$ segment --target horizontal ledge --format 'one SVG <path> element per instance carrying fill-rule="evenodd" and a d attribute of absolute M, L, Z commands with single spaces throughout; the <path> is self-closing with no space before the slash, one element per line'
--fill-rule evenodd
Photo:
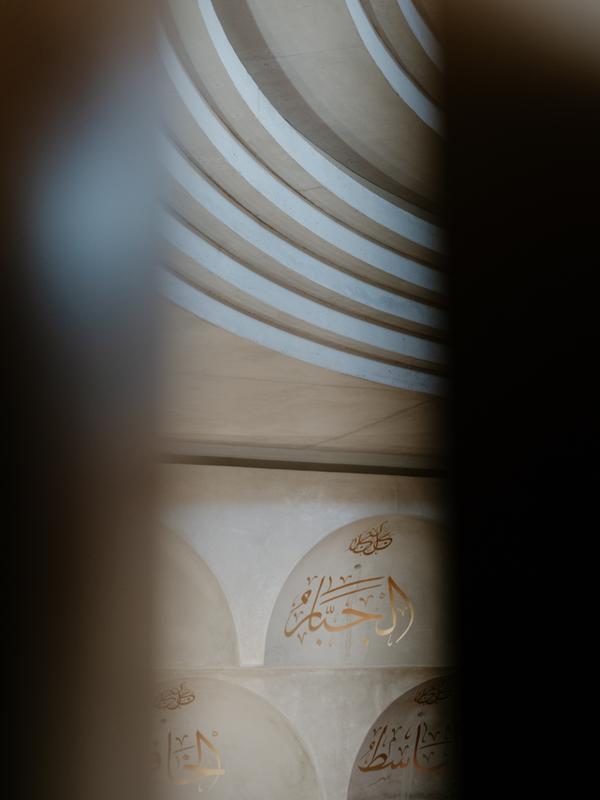
<path fill-rule="evenodd" d="M 229 466 L 270 469 L 367 474 L 381 474 L 429 478 L 443 478 L 448 473 L 441 460 L 425 456 L 395 455 L 367 452 L 340 451 L 291 448 L 208 443 L 176 440 L 168 440 L 161 445 L 159 459 L 163 463 L 198 465 Z"/>
<path fill-rule="evenodd" d="M 247 663 L 238 665 L 212 665 L 181 667 L 155 666 L 151 672 L 160 680 L 166 680 L 174 678 L 181 680 L 185 675 L 191 678 L 202 677 L 206 675 L 224 674 L 229 677 L 248 676 L 252 675 L 263 676 L 270 674 L 281 675 L 297 673 L 336 674 L 341 672 L 348 674 L 353 672 L 371 675 L 376 671 L 399 673 L 403 675 L 424 670 L 430 670 L 433 677 L 444 677 L 449 674 L 456 672 L 457 666 L 432 664 L 405 665 L 355 665 L 341 664 L 328 666 L 324 665 L 319 666 L 298 664 L 294 665 L 275 665 L 260 663 Z M 439 676 L 432 674 L 439 672 Z"/>

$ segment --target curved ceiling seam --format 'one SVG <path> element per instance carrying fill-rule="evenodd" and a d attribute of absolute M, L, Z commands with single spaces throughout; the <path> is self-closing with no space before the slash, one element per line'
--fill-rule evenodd
<path fill-rule="evenodd" d="M 273 220 L 249 207 L 249 198 L 242 200 L 235 196 L 235 187 L 223 186 L 223 178 L 209 174 L 197 155 L 192 154 L 187 145 L 182 143 L 173 131 L 166 131 L 166 138 L 183 157 L 196 176 L 231 208 L 252 222 L 256 229 L 262 231 L 264 236 L 271 236 L 278 241 L 283 242 L 302 256 L 340 273 L 352 276 L 362 284 L 377 287 L 379 291 L 426 309 L 435 309 L 431 312 L 437 321 L 423 324 L 438 327 L 445 325 L 440 319 L 440 309 L 444 308 L 443 295 L 438 292 L 428 292 L 427 298 L 412 284 L 398 277 L 404 286 L 391 285 L 386 277 L 391 273 L 380 270 L 361 260 L 354 254 L 336 247 L 340 252 L 342 258 L 348 256 L 361 267 L 367 267 L 383 274 L 379 275 L 357 273 L 357 267 L 335 261 L 333 257 L 324 255 L 316 249 L 314 243 L 308 244 L 298 241 L 298 233 L 278 228 Z M 447 274 L 440 268 L 434 267 L 443 282 L 447 280 Z M 211 210 L 194 192 L 193 197 L 211 214 Z M 287 220 L 304 228 L 298 221 L 286 215 Z M 236 232 L 232 226 L 219 217 L 220 222 Z M 404 257 L 402 253 L 391 248 L 385 248 L 392 252 Z M 252 244 L 267 253 L 259 244 Z M 257 190 L 245 181 L 252 191 Z M 174 179 L 183 186 L 183 180 Z M 438 295 L 435 299 L 431 297 L 432 293 Z M 374 241 L 365 236 L 365 241 Z M 423 262 L 411 259 L 418 264 Z"/>
<path fill-rule="evenodd" d="M 360 0 L 345 0 L 345 4 L 352 19 L 358 34 L 369 55 L 385 79 L 402 101 L 427 125 L 439 134 L 443 136 L 444 126 L 444 121 L 442 112 L 435 104 L 416 84 L 389 51 L 372 24 Z"/>
<path fill-rule="evenodd" d="M 407 282 L 435 292 L 441 292 L 442 274 L 433 268 L 425 266 L 363 237 L 307 203 L 302 197 L 293 192 L 253 158 L 228 131 L 214 114 L 183 70 L 179 61 L 171 60 L 168 69 L 177 91 L 203 132 L 232 168 L 256 191 L 277 208 L 322 240 L 372 266 Z M 197 108 L 193 108 L 192 100 L 205 112 L 209 112 L 203 124 L 202 115 Z M 164 59 L 169 61 L 169 56 L 176 57 L 172 50 Z"/>
<path fill-rule="evenodd" d="M 198 219 L 191 221 L 182 210 L 173 205 L 166 204 L 165 209 L 169 216 L 178 221 L 200 238 L 206 241 L 219 251 L 236 261 L 243 264 L 245 268 L 272 283 L 291 291 L 295 294 L 313 301 L 320 305 L 342 313 L 348 317 L 368 322 L 385 329 L 427 340 L 440 344 L 444 344 L 443 332 L 424 326 L 416 327 L 401 316 L 395 316 L 393 320 L 388 312 L 385 319 L 374 315 L 375 308 L 347 294 L 342 294 L 300 272 L 294 272 L 280 262 L 274 262 L 275 270 L 258 263 L 256 257 L 251 258 L 239 252 L 239 248 L 234 250 L 207 231 L 207 226 L 199 223 Z M 292 271 L 294 276 L 304 279 L 302 283 L 294 282 L 290 275 Z M 323 289 L 327 289 L 327 294 L 323 294 Z M 244 244 L 251 244 L 243 240 Z M 206 218 L 207 224 L 211 222 Z M 270 255 L 269 260 L 274 261 Z"/>
<path fill-rule="evenodd" d="M 165 140 L 162 160 L 169 174 L 200 206 L 213 215 L 218 210 L 218 219 L 227 227 L 249 244 L 292 271 L 352 300 L 416 324 L 437 329 L 444 327 L 445 315 L 442 310 L 419 301 L 378 287 L 319 259 L 280 236 L 230 200 L 199 171 L 171 141 Z"/>
<path fill-rule="evenodd" d="M 271 103 L 248 72 L 229 41 L 211 1 L 198 0 L 197 4 L 214 47 L 233 84 L 246 105 L 261 124 L 289 156 L 324 187 L 348 205 L 375 222 L 405 238 L 437 253 L 443 253 L 443 231 L 437 226 L 390 202 L 348 174 L 331 157 L 327 157 L 287 121 Z"/>
<path fill-rule="evenodd" d="M 429 27 L 427 23 L 421 15 L 412 0 L 397 0 L 397 3 L 410 29 L 425 53 L 434 64 L 441 70 L 443 69 L 443 53 L 442 48 L 436 37 Z"/>
<path fill-rule="evenodd" d="M 277 315 L 273 313 L 273 307 L 257 307 L 245 306 L 243 297 L 231 297 L 231 293 L 204 281 L 200 275 L 193 275 L 179 265 L 174 265 L 172 261 L 164 260 L 163 265 L 164 273 L 180 280 L 202 296 L 203 300 L 210 300 L 240 315 L 246 320 L 255 321 L 267 327 L 273 334 L 273 338 L 279 333 L 295 337 L 310 346 L 315 345 L 329 350 L 363 359 L 386 366 L 398 367 L 424 374 L 444 378 L 446 374 L 442 367 L 436 367 L 432 364 L 415 358 L 377 349 L 368 345 L 359 346 L 359 343 L 334 334 L 328 339 L 322 335 L 326 332 L 306 323 L 302 327 L 302 320 L 281 312 Z M 244 336 L 249 342 L 254 340 Z"/>
<path fill-rule="evenodd" d="M 254 308 L 245 306 L 242 298 L 233 298 L 230 292 L 204 282 L 201 277 L 192 275 L 172 262 L 164 261 L 163 268 L 165 273 L 183 282 L 201 295 L 204 301 L 209 300 L 241 315 L 246 321 L 257 322 L 267 327 L 275 337 L 281 333 L 304 341 L 310 346 L 316 345 L 329 351 L 335 351 L 361 359 L 366 359 L 375 364 L 397 368 L 413 370 L 417 373 L 445 379 L 446 374 L 441 367 L 436 368 L 432 364 L 412 358 L 378 350 L 367 345 L 359 347 L 357 342 L 340 337 L 327 339 L 318 333 L 324 333 L 317 328 L 303 327 L 298 325 L 299 320 L 292 318 L 286 314 L 273 315 L 264 308 Z M 255 341 L 246 336 L 247 341 Z M 331 371 L 339 371 L 332 367 Z"/>
<path fill-rule="evenodd" d="M 422 266 L 426 269 L 442 274 L 440 267 L 428 264 L 423 258 L 406 254 L 398 244 L 393 244 L 379 240 L 374 232 L 366 232 L 314 201 L 280 174 L 245 140 L 222 113 L 211 95 L 207 97 L 206 90 L 192 61 L 181 42 L 182 52 L 178 50 L 165 35 L 165 44 L 170 50 L 182 73 L 191 84 L 202 105 L 223 129 L 226 134 L 259 168 L 263 170 L 288 193 L 297 199 L 301 204 L 326 220 L 330 220 L 337 228 L 347 231 L 352 236 L 394 257 Z M 202 132 L 206 133 L 198 117 L 186 102 L 173 76 L 169 75 L 171 81 L 187 111 L 191 115 Z M 358 211 L 368 222 L 379 223 L 342 199 L 352 213 Z M 238 170 L 211 138 L 207 137 L 232 169 Z M 313 235 L 323 238 L 296 217 L 293 221 L 309 230 Z M 268 196 L 251 184 L 253 188 L 269 203 L 276 205 Z M 339 250 L 354 255 L 350 249 L 334 244 Z M 277 145 L 287 157 L 295 160 L 277 141 Z M 422 213 L 434 216 L 432 212 L 419 207 Z M 365 178 L 352 178 L 356 180 L 370 182 Z M 423 221 L 440 228 L 423 217 Z M 322 155 L 327 161 L 332 159 L 328 156 Z M 349 172 L 345 167 L 337 166 L 342 170 Z M 319 185 L 313 188 L 324 188 L 322 184 Z M 394 206 L 399 210 L 404 210 L 399 206 Z M 318 149 L 316 145 L 310 144 L 313 148 Z M 412 207 L 418 207 L 413 201 Z M 248 181 L 242 174 L 243 180 Z"/>
<path fill-rule="evenodd" d="M 443 369 L 425 361 L 413 357 L 378 349 L 324 330 L 284 312 L 278 312 L 272 307 L 263 306 L 258 300 L 253 306 L 250 295 L 240 296 L 240 290 L 234 298 L 229 288 L 215 285 L 201 275 L 194 275 L 189 271 L 167 260 L 163 266 L 167 273 L 180 279 L 202 295 L 203 301 L 210 300 L 238 313 L 247 320 L 256 321 L 270 329 L 273 334 L 273 340 L 280 332 L 303 341 L 310 347 L 316 345 L 335 352 L 353 356 L 359 359 L 367 359 L 375 364 L 406 369 L 427 375 L 443 377 L 447 374 Z M 248 341 L 253 342 L 251 337 L 237 333 Z M 339 370 L 325 367 L 333 372 Z"/>
<path fill-rule="evenodd" d="M 200 267 L 268 306 L 312 326 L 358 343 L 370 346 L 380 350 L 434 364 L 444 363 L 444 347 L 427 339 L 387 329 L 370 322 L 357 319 L 302 296 L 290 289 L 283 287 L 256 273 L 188 228 L 172 217 L 167 217 L 163 226 L 164 235 L 171 245 L 195 262 Z"/>
<path fill-rule="evenodd" d="M 282 354 L 332 371 L 392 387 L 440 397 L 446 393 L 447 383 L 443 377 L 426 372 L 389 364 L 334 348 L 273 327 L 255 318 L 249 316 L 211 297 L 172 273 L 163 270 L 161 277 L 161 290 L 164 297 L 194 315 L 235 335 Z"/>
<path fill-rule="evenodd" d="M 187 74 L 175 52 L 165 38 L 161 36 L 161 52 L 167 73 L 182 101 L 208 139 L 228 163 L 250 186 L 291 219 L 304 227 L 317 237 L 373 267 L 416 286 L 442 294 L 443 274 L 432 267 L 426 266 L 362 236 L 323 212 L 291 189 L 252 157 L 251 153 L 237 140 L 214 112 Z"/>
<path fill-rule="evenodd" d="M 379 223 L 332 192 L 307 171 L 266 130 L 249 108 L 250 116 L 269 137 L 259 148 L 256 141 L 250 142 L 236 126 L 240 122 L 236 109 L 243 101 L 234 85 L 238 101 L 236 106 L 232 103 L 227 114 L 216 99 L 220 91 L 209 88 L 201 77 L 203 73 L 183 41 L 177 23 L 173 22 L 167 38 L 173 50 L 191 81 L 213 113 L 241 147 L 245 149 L 254 160 L 292 192 L 321 213 L 335 220 L 358 235 L 404 257 L 401 243 L 391 244 L 389 237 L 381 239 L 381 234 L 372 230 L 374 225 L 397 238 L 397 233 Z M 441 211 L 434 209 L 423 195 L 412 199 L 377 184 L 364 175 L 360 175 L 347 165 L 337 162 L 335 158 L 307 139 L 313 149 L 356 182 L 361 184 L 368 190 L 381 197 L 397 209 L 405 211 L 442 230 L 440 222 Z M 315 185 L 305 186 L 296 176 L 296 182 L 282 173 L 288 168 L 279 163 L 279 168 L 273 165 L 266 154 L 265 147 L 277 150 L 288 164 L 293 163 L 293 169 L 300 168 L 305 176 Z M 320 189 L 329 198 L 340 201 L 346 209 L 342 210 L 339 206 L 335 213 L 322 202 L 304 193 Z M 362 229 L 357 221 L 349 221 L 349 215 L 359 214 L 364 220 Z M 230 76 L 221 62 L 228 83 L 233 85 Z M 412 260 L 421 261 L 427 265 L 425 259 L 407 255 Z M 400 186 L 402 190 L 416 194 L 408 186 Z M 297 131 L 298 135 L 305 137 Z"/>
<path fill-rule="evenodd" d="M 405 72 L 419 90 L 445 115 L 443 99 L 443 88 L 439 83 L 441 68 L 435 65 L 416 36 L 411 25 L 399 5 L 399 0 L 386 0 L 386 5 L 382 8 L 374 4 L 374 0 L 361 0 L 362 5 L 379 39 L 401 70 Z M 434 212 L 441 218 L 443 212 L 439 209 Z M 418 208 L 426 210 L 426 205 L 417 204 Z M 394 8 L 388 8 L 387 3 L 392 3 Z M 418 58 L 418 63 L 414 61 L 414 57 Z"/>

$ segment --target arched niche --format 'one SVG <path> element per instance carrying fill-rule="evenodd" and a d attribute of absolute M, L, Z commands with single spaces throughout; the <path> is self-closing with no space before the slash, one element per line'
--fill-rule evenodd
<path fill-rule="evenodd" d="M 445 532 L 438 522 L 401 515 L 385 515 L 358 520 L 329 534 L 305 555 L 287 579 L 276 601 L 269 624 L 265 653 L 265 663 L 271 665 L 308 666 L 388 666 L 420 665 L 443 666 L 451 662 L 449 646 L 452 615 L 448 583 L 449 559 Z"/>
<path fill-rule="evenodd" d="M 378 718 L 368 732 L 359 750 L 353 766 L 346 800 L 452 800 L 459 797 L 456 772 L 456 741 L 455 684 L 451 677 L 432 679 L 418 685 L 392 703 Z"/>
<path fill-rule="evenodd" d="M 215 576 L 190 544 L 178 534 L 169 530 L 162 530 L 158 537 L 156 556 L 156 595 L 155 608 L 156 630 L 156 668 L 189 668 L 207 666 L 239 666 L 238 644 L 234 621 L 225 595 Z"/>
<path fill-rule="evenodd" d="M 209 792 L 213 800 L 231 800 L 238 797 L 247 800 L 321 800 L 317 776 L 312 761 L 287 719 L 265 700 L 249 690 L 225 681 L 197 677 L 187 680 L 164 683 L 158 688 L 155 700 L 155 727 L 152 762 L 159 797 L 169 800 L 186 800 L 198 797 L 198 793 Z"/>

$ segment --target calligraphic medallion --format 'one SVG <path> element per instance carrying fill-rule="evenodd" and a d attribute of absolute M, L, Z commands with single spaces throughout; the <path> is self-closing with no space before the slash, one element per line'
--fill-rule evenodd
<path fill-rule="evenodd" d="M 181 706 L 194 702 L 195 696 L 193 692 L 185 688 L 185 684 L 182 683 L 178 686 L 172 687 L 162 690 L 157 696 L 155 702 L 155 707 L 159 709 L 164 709 L 175 710 Z"/>
<path fill-rule="evenodd" d="M 458 798 L 455 768 L 455 751 L 458 732 L 454 701 L 454 682 L 451 677 L 432 679 L 414 688 L 392 703 L 375 722 L 361 745 L 352 770 L 347 800 L 417 800 L 448 800 Z M 430 702 L 424 702 L 422 698 L 429 698 Z"/>
<path fill-rule="evenodd" d="M 440 702 L 450 697 L 453 691 L 452 681 L 441 679 L 426 684 L 415 694 L 415 702 L 428 705 Z"/>
<path fill-rule="evenodd" d="M 382 666 L 448 662 L 446 647 L 450 605 L 447 601 L 447 543 L 445 533 L 439 524 L 431 520 L 398 515 L 358 520 L 326 536 L 299 562 L 286 581 L 274 607 L 267 635 L 265 664 L 312 666 L 365 665 Z"/>
<path fill-rule="evenodd" d="M 387 526 L 389 521 L 385 521 L 375 526 L 353 538 L 348 548 L 351 552 L 362 555 L 368 556 L 385 549 L 391 545 L 393 540 L 393 535 Z"/>
<path fill-rule="evenodd" d="M 190 800 L 200 793 L 209 793 L 212 800 L 229 800 L 242 797 L 248 800 L 282 797 L 298 800 L 318 797 L 318 784 L 312 763 L 287 720 L 266 701 L 249 690 L 228 682 L 195 674 L 183 681 L 179 680 L 159 685 L 154 701 L 155 721 L 151 765 L 156 784 L 156 793 L 160 800 Z"/>

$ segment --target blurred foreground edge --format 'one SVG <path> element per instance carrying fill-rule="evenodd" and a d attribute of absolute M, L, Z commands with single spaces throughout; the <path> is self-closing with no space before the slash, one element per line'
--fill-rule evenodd
<path fill-rule="evenodd" d="M 594 283 L 597 262 L 600 117 L 600 4 L 584 1 L 455 0 L 447 4 L 448 146 L 448 203 L 451 253 L 454 387 L 448 423 L 452 440 L 451 469 L 461 602 L 464 798 L 584 797 L 589 792 L 576 788 L 586 776 L 586 755 L 567 756 L 567 739 L 586 740 L 581 728 L 592 713 L 590 695 L 580 690 L 594 680 L 585 653 L 595 627 L 591 618 L 593 586 L 590 533 L 595 529 L 598 465 L 597 296 Z"/>
<path fill-rule="evenodd" d="M 154 332 L 153 256 L 148 218 L 152 215 L 151 90 L 152 8 L 143 2 L 9 2 L 2 7 L 3 205 L 4 389 L 10 477 L 3 538 L 3 601 L 9 746 L 6 757 L 13 796 L 86 800 L 150 797 L 144 782 L 151 648 Z M 600 4 L 578 0 L 555 2 L 501 0 L 453 0 L 447 13 L 448 175 L 453 332 L 453 393 L 448 423 L 453 443 L 452 483 L 461 599 L 464 797 L 499 797 L 587 796 L 575 787 L 585 770 L 549 769 L 563 741 L 590 712 L 583 688 L 594 679 L 585 657 L 594 579 L 586 550 L 593 525 L 598 446 L 595 291 L 600 83 L 598 39 Z"/>
<path fill-rule="evenodd" d="M 152 431 L 154 374 L 154 307 L 152 225 L 154 180 L 151 147 L 153 120 L 152 8 L 148 2 L 48 0 L 44 2 L 4 3 L 0 12 L 2 36 L 2 217 L 4 364 L 5 431 L 9 442 L 7 500 L 2 539 L 4 660 L 9 669 L 2 689 L 8 703 L 6 769 L 11 797 L 128 800 L 150 796 L 144 783 L 151 646 L 150 627 L 153 538 Z"/>

